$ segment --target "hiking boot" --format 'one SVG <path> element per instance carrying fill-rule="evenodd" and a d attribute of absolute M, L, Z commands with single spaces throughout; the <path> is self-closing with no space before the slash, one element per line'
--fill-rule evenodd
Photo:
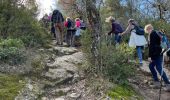
<path fill-rule="evenodd" d="M 139 67 L 142 67 L 143 65 L 143 63 L 139 63 Z"/>
<path fill-rule="evenodd" d="M 170 84 L 166 84 L 165 90 L 166 92 L 170 92 Z"/>
<path fill-rule="evenodd" d="M 156 89 L 160 88 L 161 84 L 160 82 L 154 82 L 152 86 L 151 87 Z"/>

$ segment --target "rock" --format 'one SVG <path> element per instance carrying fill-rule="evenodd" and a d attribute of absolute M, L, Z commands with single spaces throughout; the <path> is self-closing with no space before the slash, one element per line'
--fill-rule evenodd
<path fill-rule="evenodd" d="M 42 97 L 41 100 L 50 100 L 46 97 Z"/>
<path fill-rule="evenodd" d="M 64 97 L 60 97 L 55 99 L 53 100 L 65 100 L 65 98 Z"/>
<path fill-rule="evenodd" d="M 63 62 L 65 63 L 66 62 L 78 65 L 81 65 L 85 59 L 84 60 L 83 53 L 79 52 L 76 53 L 72 55 L 68 55 L 56 58 L 54 64 L 56 64 L 56 65 Z"/>
<path fill-rule="evenodd" d="M 72 93 L 68 95 L 68 99 L 69 98 L 72 100 L 78 100 L 81 96 L 81 94 L 79 93 Z"/>
<path fill-rule="evenodd" d="M 40 87 L 39 83 L 37 86 L 37 84 L 33 84 L 27 83 L 29 84 L 26 84 L 25 88 L 22 89 L 17 97 L 15 97 L 15 100 L 37 100 L 38 96 L 38 95 L 42 94 L 42 92 L 40 88 Z"/>
<path fill-rule="evenodd" d="M 56 85 L 57 84 L 66 83 L 72 80 L 73 79 L 73 75 L 69 73 L 64 69 L 49 69 L 49 71 L 45 73 L 45 77 L 51 81 L 54 81 Z"/>
<path fill-rule="evenodd" d="M 56 89 L 51 92 L 50 94 L 58 96 L 62 96 L 67 94 L 67 93 L 72 89 L 68 87 L 66 88 Z"/>
<path fill-rule="evenodd" d="M 149 67 L 149 62 L 143 61 L 143 66 L 140 67 L 140 70 L 146 75 L 151 75 L 151 73 Z"/>
<path fill-rule="evenodd" d="M 64 55 L 70 55 L 77 52 L 78 50 L 72 47 L 68 48 L 69 47 L 54 47 L 53 49 L 57 54 Z"/>

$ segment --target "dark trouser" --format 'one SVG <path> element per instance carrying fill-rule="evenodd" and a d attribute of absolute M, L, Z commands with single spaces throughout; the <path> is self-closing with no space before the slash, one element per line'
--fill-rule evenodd
<path fill-rule="evenodd" d="M 74 36 L 74 41 L 75 47 L 81 46 L 80 40 L 81 36 L 80 35 L 78 36 Z"/>
<path fill-rule="evenodd" d="M 121 36 L 119 34 L 115 34 L 114 38 L 115 44 L 119 44 L 121 41 Z"/>
<path fill-rule="evenodd" d="M 54 23 L 52 23 L 51 26 L 51 33 L 54 38 L 56 38 L 55 31 Z"/>
<path fill-rule="evenodd" d="M 158 71 L 160 75 L 161 75 L 163 79 L 166 84 L 170 84 L 170 82 L 166 74 L 163 70 L 163 65 L 162 67 L 163 61 L 163 56 L 159 56 L 161 57 L 157 57 L 156 59 L 152 59 L 152 61 L 149 65 L 150 70 L 153 76 L 154 81 L 159 81 L 156 70 Z M 156 66 L 156 69 L 155 68 Z"/>
<path fill-rule="evenodd" d="M 75 31 L 72 29 L 68 29 L 67 31 L 66 38 L 66 42 L 68 46 L 74 46 L 74 39 Z"/>

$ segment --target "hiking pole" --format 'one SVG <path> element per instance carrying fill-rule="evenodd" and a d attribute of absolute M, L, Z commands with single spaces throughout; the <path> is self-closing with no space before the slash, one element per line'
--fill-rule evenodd
<path fill-rule="evenodd" d="M 159 100 L 161 100 L 162 88 L 162 83 L 163 77 L 162 79 L 163 74 L 163 70 L 164 62 L 164 54 L 166 51 L 166 49 L 164 50 L 163 51 L 161 54 L 163 57 L 162 64 L 161 77 L 160 84 L 161 84 L 159 92 Z"/>

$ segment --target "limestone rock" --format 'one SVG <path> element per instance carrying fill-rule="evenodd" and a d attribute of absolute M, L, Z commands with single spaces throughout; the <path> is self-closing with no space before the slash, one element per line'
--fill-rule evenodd
<path fill-rule="evenodd" d="M 68 98 L 71 100 L 78 100 L 81 96 L 81 94 L 79 93 L 72 93 L 68 95 Z"/>
<path fill-rule="evenodd" d="M 57 54 L 64 55 L 70 55 L 77 52 L 78 50 L 72 47 L 68 48 L 69 47 L 54 47 L 53 49 Z"/>
<path fill-rule="evenodd" d="M 73 76 L 73 75 L 69 73 L 64 69 L 50 69 L 48 70 L 50 71 L 46 72 L 45 77 L 50 80 L 53 81 L 57 82 L 54 84 L 66 83 L 72 80 Z"/>

